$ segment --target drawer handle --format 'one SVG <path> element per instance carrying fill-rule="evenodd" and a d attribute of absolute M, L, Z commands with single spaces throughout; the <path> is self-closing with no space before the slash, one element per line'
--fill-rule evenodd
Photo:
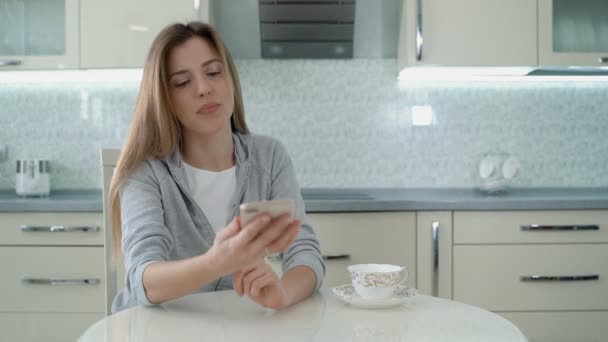
<path fill-rule="evenodd" d="M 576 231 L 580 230 L 582 231 L 599 230 L 599 225 L 545 225 L 531 224 L 529 225 L 520 225 L 522 231 Z"/>
<path fill-rule="evenodd" d="M 100 226 L 68 226 L 70 227 L 62 226 L 37 226 L 21 225 L 20 230 L 26 232 L 100 232 Z"/>
<path fill-rule="evenodd" d="M 521 276 L 521 282 L 544 282 L 548 281 L 553 282 L 559 282 L 580 281 L 586 281 L 599 280 L 599 275 L 589 275 L 567 276 L 547 276 L 534 275 L 530 276 Z"/>
<path fill-rule="evenodd" d="M 431 227 L 432 225 L 432 235 L 433 265 L 432 286 L 432 296 L 439 296 L 439 231 L 440 225 L 438 221 L 433 221 Z"/>
<path fill-rule="evenodd" d="M 18 66 L 22 64 L 22 61 L 20 60 L 16 60 L 17 59 L 13 60 L 0 60 L 0 66 Z"/>
<path fill-rule="evenodd" d="M 350 259 L 350 254 L 336 254 L 334 255 L 323 255 L 322 258 L 324 260 L 345 260 Z M 280 261 L 282 260 L 280 255 L 271 255 L 266 258 L 270 261 Z"/>
<path fill-rule="evenodd" d="M 350 259 L 350 254 L 335 254 L 333 255 L 324 255 L 322 256 L 323 260 L 345 260 Z"/>
<path fill-rule="evenodd" d="M 100 283 L 100 279 L 96 278 L 74 279 L 60 279 L 38 278 L 33 278 L 25 277 L 20 281 L 25 284 L 42 285 L 96 285 Z"/>

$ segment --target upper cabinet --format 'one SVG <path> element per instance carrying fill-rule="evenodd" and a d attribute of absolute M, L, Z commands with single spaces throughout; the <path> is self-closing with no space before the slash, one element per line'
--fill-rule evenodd
<path fill-rule="evenodd" d="M 139 68 L 143 67 L 147 53 L 154 38 L 165 26 L 172 22 L 185 22 L 193 20 L 209 21 L 209 0 L 194 1 L 190 0 L 178 0 L 169 2 L 165 0 L 81 0 L 80 17 L 80 25 L 81 68 Z M 195 4 L 200 4 L 197 14 Z"/>
<path fill-rule="evenodd" d="M 539 10 L 539 64 L 545 66 L 608 66 L 608 0 L 538 0 Z"/>
<path fill-rule="evenodd" d="M 399 60 L 400 68 L 419 65 L 464 66 L 528 66 L 537 64 L 537 4 L 535 0 L 404 0 L 399 45 Z"/>
<path fill-rule="evenodd" d="M 79 0 L 1 0 L 0 5 L 0 70 L 43 69 L 78 68 Z"/>

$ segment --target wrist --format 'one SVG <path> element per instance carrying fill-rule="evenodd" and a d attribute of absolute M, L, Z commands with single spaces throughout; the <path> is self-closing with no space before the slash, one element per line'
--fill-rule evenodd
<path fill-rule="evenodd" d="M 223 266 L 220 258 L 218 258 L 217 254 L 214 247 L 213 247 L 207 251 L 209 252 L 203 254 L 196 257 L 196 261 L 197 269 L 204 269 L 215 279 L 216 279 L 225 275 L 223 271 Z"/>

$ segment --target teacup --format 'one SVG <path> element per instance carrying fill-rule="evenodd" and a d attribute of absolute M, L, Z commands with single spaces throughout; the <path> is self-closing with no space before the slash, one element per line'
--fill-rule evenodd
<path fill-rule="evenodd" d="M 359 264 L 346 267 L 350 274 L 353 286 L 358 295 L 365 299 L 383 299 L 391 297 L 393 293 L 399 285 L 403 284 L 408 279 L 408 272 L 406 268 L 401 266 L 386 264 Z"/>

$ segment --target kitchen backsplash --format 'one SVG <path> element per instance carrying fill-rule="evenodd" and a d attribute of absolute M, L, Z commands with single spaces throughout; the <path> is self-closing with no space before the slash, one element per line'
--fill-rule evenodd
<path fill-rule="evenodd" d="M 397 82 L 397 68 L 395 59 L 356 59 L 331 61 L 300 61 L 238 60 L 237 65 L 243 89 L 247 120 L 253 132 L 278 137 L 289 149 L 302 187 L 474 187 L 474 169 L 482 153 L 489 150 L 501 149 L 518 157 L 522 165 L 521 173 L 512 186 L 519 187 L 589 187 L 608 186 L 608 82 L 555 81 L 413 82 Z M 124 140 L 139 86 L 134 83 L 0 84 L 0 144 L 8 144 L 9 160 L 0 163 L 0 188 L 14 188 L 15 159 L 46 158 L 52 161 L 52 189 L 101 188 L 99 151 L 101 147 L 119 147 Z M 427 126 L 412 125 L 412 106 L 431 106 L 433 123 Z"/>

